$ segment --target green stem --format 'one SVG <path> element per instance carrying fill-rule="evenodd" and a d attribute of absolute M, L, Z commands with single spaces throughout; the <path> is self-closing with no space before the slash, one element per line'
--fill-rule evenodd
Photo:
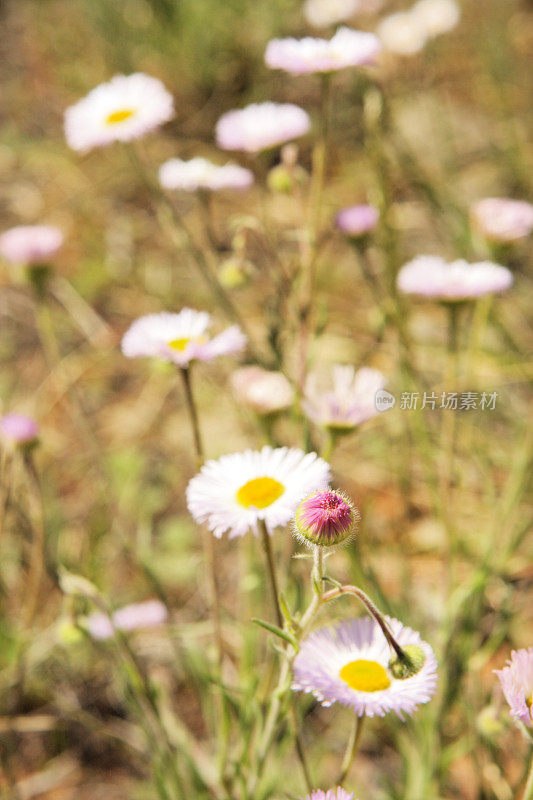
<path fill-rule="evenodd" d="M 533 749 L 530 758 L 530 764 L 526 784 L 522 798 L 522 800 L 533 800 Z"/>
<path fill-rule="evenodd" d="M 185 396 L 187 408 L 190 420 L 194 443 L 195 454 L 197 463 L 198 470 L 205 460 L 204 451 L 200 430 L 197 408 L 192 390 L 191 379 L 191 369 L 189 365 L 188 367 L 181 367 L 180 370 Z"/>
<path fill-rule="evenodd" d="M 277 576 L 271 543 L 271 538 L 264 520 L 260 520 L 259 525 L 261 534 L 262 544 L 266 559 L 268 572 L 275 611 L 276 618 L 276 622 L 279 628 L 283 628 L 283 617 L 279 602 L 279 589 Z"/>
<path fill-rule="evenodd" d="M 364 714 L 361 716 L 355 716 L 343 760 L 340 773 L 336 783 L 341 787 L 348 775 L 350 769 L 358 750 L 361 738 L 365 718 Z"/>

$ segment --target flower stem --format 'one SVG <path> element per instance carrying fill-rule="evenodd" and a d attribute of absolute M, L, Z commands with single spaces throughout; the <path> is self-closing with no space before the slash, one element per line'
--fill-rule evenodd
<path fill-rule="evenodd" d="M 405 663 L 411 661 L 395 639 L 390 630 L 384 618 L 379 610 L 365 593 L 360 589 L 352 585 L 344 585 L 331 590 L 325 593 L 322 597 L 322 602 L 327 602 L 345 594 L 349 594 L 355 596 L 364 604 L 368 611 L 374 618 L 380 627 L 389 644 L 401 661 Z"/>
<path fill-rule="evenodd" d="M 276 621 L 279 628 L 283 628 L 283 617 L 279 602 L 279 589 L 277 576 L 271 544 L 270 535 L 268 531 L 264 520 L 260 520 L 259 524 L 261 533 L 262 543 L 265 554 L 273 599 L 276 616 Z"/>
<path fill-rule="evenodd" d="M 199 470 L 205 459 L 204 450 L 199 426 L 198 413 L 192 390 L 191 379 L 190 366 L 180 368 L 180 372 L 184 390 L 187 408 L 189 415 L 193 437 L 195 453 L 197 464 Z"/>
<path fill-rule="evenodd" d="M 531 751 L 530 764 L 526 784 L 523 795 L 521 800 L 533 800 L 533 750 Z"/>
<path fill-rule="evenodd" d="M 351 766 L 358 750 L 364 725 L 365 715 L 360 716 L 355 716 L 341 767 L 341 771 L 337 780 L 337 785 L 341 786 L 347 777 Z"/>

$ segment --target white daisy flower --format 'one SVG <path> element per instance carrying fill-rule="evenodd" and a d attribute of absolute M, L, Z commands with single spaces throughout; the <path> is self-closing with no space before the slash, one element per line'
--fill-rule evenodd
<path fill-rule="evenodd" d="M 398 11 L 384 18 L 378 26 L 376 31 L 385 51 L 404 56 L 414 55 L 422 50 L 426 44 L 428 36 L 427 29 L 420 18 L 408 11 Z"/>
<path fill-rule="evenodd" d="M 199 473 L 190 481 L 187 490 L 187 503 L 189 511 L 197 522 L 206 524 L 218 539 L 227 531 L 230 538 L 244 535 L 250 530 L 257 534 L 259 520 L 264 520 L 269 532 L 288 523 L 301 499 L 314 490 L 327 486 L 330 476 L 329 465 L 314 453 L 306 454 L 298 449 L 285 447 L 274 449 L 268 446 L 259 451 L 248 451 L 223 456 L 219 459 L 206 462 Z"/>
<path fill-rule="evenodd" d="M 428 702 L 436 690 L 437 664 L 431 647 L 421 639 L 420 635 L 393 618 L 384 617 L 397 643 L 407 652 L 419 670 L 407 678 L 394 677 L 399 674 L 395 667 L 395 657 L 380 627 L 372 617 L 345 620 L 333 627 L 322 628 L 312 633 L 303 641 L 294 663 L 293 689 L 313 694 L 325 707 L 337 702 L 352 709 L 359 716 L 381 716 L 394 711 L 402 720 L 405 714 L 411 715 L 418 705 Z"/>
<path fill-rule="evenodd" d="M 221 166 L 215 164 L 204 158 L 197 157 L 187 161 L 177 158 L 170 159 L 161 165 L 159 172 L 159 182 L 165 188 L 171 190 L 179 190 L 193 192 L 199 190 L 214 191 L 247 189 L 253 184 L 254 177 L 251 171 L 234 163 L 229 162 Z"/>
<path fill-rule="evenodd" d="M 140 137 L 174 117 L 173 98 L 159 79 L 140 73 L 135 73 L 129 76 L 117 75 L 108 82 L 98 86 L 74 105 L 66 109 L 64 117 L 64 125 L 67 142 L 72 149 L 83 152 L 95 147 L 105 146 L 115 141 L 128 141 Z"/>
<path fill-rule="evenodd" d="M 462 259 L 448 263 L 442 257 L 422 255 L 402 266 L 397 276 L 397 285 L 400 292 L 446 301 L 454 302 L 479 297 L 491 293 L 501 292 L 510 288 L 513 282 L 513 274 L 505 267 L 489 262 L 470 263 Z"/>
<path fill-rule="evenodd" d="M 356 371 L 354 367 L 349 365 L 334 365 L 332 369 L 332 391 L 321 390 L 318 375 L 313 373 L 308 377 L 302 408 L 307 417 L 319 426 L 346 432 L 379 414 L 375 404 L 376 392 L 384 388 L 386 380 L 382 372 L 365 366 Z"/>
<path fill-rule="evenodd" d="M 209 361 L 217 357 L 242 351 L 246 343 L 246 338 L 237 324 L 211 339 L 207 334 L 212 319 L 208 313 L 184 307 L 179 313 L 163 312 L 144 316 L 136 320 L 127 331 L 122 340 L 122 351 L 125 356 L 130 358 L 146 356 L 160 358 L 186 368 L 192 360 Z"/>
<path fill-rule="evenodd" d="M 314 37 L 274 39 L 268 43 L 265 54 L 265 63 L 270 67 L 284 70 L 292 74 L 300 75 L 318 72 L 327 73 L 351 67 L 373 64 L 381 49 L 380 41 L 374 34 L 350 29 L 344 26 L 339 28 L 333 37 L 329 40 Z"/>
<path fill-rule="evenodd" d="M 296 139 L 304 135 L 309 131 L 311 124 L 310 116 L 300 107 L 290 103 L 263 102 L 249 105 L 242 109 L 233 110 L 226 113 L 218 120 L 216 127 L 216 138 L 218 146 L 226 150 L 238 150 L 250 153 L 256 153 Z"/>

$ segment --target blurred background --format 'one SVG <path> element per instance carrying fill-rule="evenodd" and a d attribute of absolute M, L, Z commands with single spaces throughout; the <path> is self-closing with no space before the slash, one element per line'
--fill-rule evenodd
<path fill-rule="evenodd" d="M 34 456 L 45 512 L 20 459 L 3 454 L 0 572 L 0 793 L 10 799 L 138 800 L 154 797 L 146 749 L 106 650 L 77 634 L 71 619 L 83 611 L 58 588 L 58 564 L 92 581 L 114 606 L 158 596 L 171 608 L 167 627 L 135 635 L 135 649 L 164 696 L 200 741 L 205 735 L 200 697 L 207 684 L 205 602 L 196 578 L 202 559 L 197 532 L 185 507 L 184 488 L 196 470 L 182 393 L 173 370 L 165 364 L 125 360 L 119 340 L 135 316 L 188 306 L 210 310 L 219 327 L 228 322 L 198 273 L 178 232 L 170 239 L 129 150 L 117 145 L 78 156 L 63 141 L 63 110 L 114 74 L 141 71 L 160 78 L 175 98 L 176 118 L 139 144 L 144 166 L 154 175 L 165 158 L 218 157 L 213 134 L 215 122 L 228 109 L 267 99 L 296 102 L 316 115 L 320 88 L 314 76 L 292 79 L 264 67 L 264 47 L 272 36 L 310 34 L 299 1 L 281 0 L 5 0 L 0 3 L 2 93 L 0 107 L 0 229 L 22 224 L 52 223 L 64 230 L 66 243 L 58 259 L 50 315 L 59 347 L 55 364 L 43 354 L 31 293 L 20 272 L 3 264 L 0 270 L 0 400 L 3 410 L 30 414 L 40 423 L 41 442 Z M 479 260 L 492 255 L 469 227 L 470 203 L 487 196 L 532 200 L 533 3 L 510 0 L 463 0 L 460 25 L 411 57 L 386 55 L 370 80 L 377 86 L 380 146 L 376 156 L 372 101 L 362 102 L 370 79 L 350 70 L 335 78 L 323 219 L 327 236 L 319 270 L 319 335 L 311 359 L 322 367 L 338 362 L 378 367 L 396 397 L 413 388 L 399 367 L 395 334 L 387 330 L 352 252 L 333 229 L 334 214 L 346 204 L 381 201 L 386 188 L 388 235 L 376 244 L 385 253 L 393 244 L 398 265 L 423 252 Z M 359 798 L 509 798 L 522 777 L 527 744 L 503 713 L 492 670 L 501 667 L 512 648 L 531 645 L 531 446 L 532 256 L 528 241 L 504 254 L 517 286 L 491 308 L 480 346 L 466 364 L 459 389 L 499 393 L 495 410 L 465 413 L 458 448 L 454 511 L 461 548 L 452 605 L 459 614 L 448 644 L 448 711 L 439 724 L 439 757 L 427 729 L 438 724 L 426 708 L 404 727 L 389 719 L 367 727 L 351 786 Z M 397 406 L 339 445 L 332 460 L 335 480 L 356 502 L 363 519 L 355 546 L 334 556 L 336 575 L 361 584 L 380 604 L 434 644 L 445 610 L 447 573 L 442 522 L 434 515 L 429 464 L 440 443 L 434 424 Z M 275 151 L 255 164 L 258 185 L 247 195 L 217 198 L 212 209 L 218 268 L 233 255 L 235 233 L 256 226 L 264 211 L 284 252 L 291 253 L 294 229 L 302 222 L 292 198 L 265 188 L 263 177 L 280 155 Z M 201 422 L 209 458 L 263 444 L 266 434 L 254 416 L 237 405 L 228 386 L 233 363 L 221 360 L 196 370 Z M 221 541 L 218 552 L 229 647 L 266 648 L 265 637 L 247 622 L 263 593 L 262 566 L 251 541 Z M 246 281 L 228 289 L 264 354 L 276 336 L 280 308 L 267 257 L 249 238 Z M 435 392 L 444 387 L 446 316 L 439 306 L 414 303 L 409 322 L 418 371 Z M 348 711 L 320 708 L 307 701 L 304 733 L 323 788 L 329 787 L 350 726 Z M 46 566 L 36 607 L 28 612 L 28 564 L 34 515 L 41 519 L 46 541 Z M 267 794 L 302 794 L 289 745 L 282 742 Z M 200 210 L 192 197 L 178 198 L 175 206 L 201 241 L 206 232 Z M 408 4 L 385 2 L 348 23 L 372 31 L 382 17 Z M 275 423 L 275 442 L 300 446 L 300 428 L 289 414 Z M 286 591 L 295 603 L 307 584 L 307 565 L 297 561 Z M 294 351 L 280 342 L 282 365 L 294 375 Z M 310 139 L 299 143 L 299 163 L 310 170 Z M 480 565 L 489 564 L 491 541 L 498 553 L 475 585 Z M 239 681 L 253 687 L 245 662 Z M 275 546 L 284 553 L 288 546 L 281 536 Z"/>

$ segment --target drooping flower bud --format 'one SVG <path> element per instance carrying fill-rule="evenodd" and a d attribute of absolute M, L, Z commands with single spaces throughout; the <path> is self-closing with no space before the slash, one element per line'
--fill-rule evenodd
<path fill-rule="evenodd" d="M 354 535 L 359 516 L 357 510 L 349 499 L 340 492 L 329 489 L 322 489 L 315 492 L 302 501 L 297 508 L 294 519 L 294 528 L 296 535 L 309 545 L 329 547 L 337 546 L 345 542 Z"/>
<path fill-rule="evenodd" d="M 422 668 L 426 659 L 426 655 L 422 647 L 414 644 L 403 647 L 406 658 L 401 660 L 396 654 L 388 664 L 390 673 L 398 680 L 404 680 L 411 677 L 419 672 Z"/>

